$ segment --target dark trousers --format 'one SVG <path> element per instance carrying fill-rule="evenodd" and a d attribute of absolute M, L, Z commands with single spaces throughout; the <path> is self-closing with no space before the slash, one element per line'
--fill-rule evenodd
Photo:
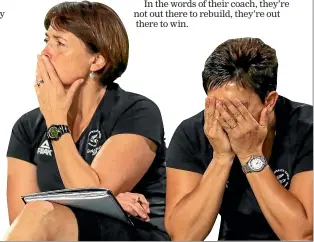
<path fill-rule="evenodd" d="M 70 208 L 74 214 L 77 220 L 78 225 L 79 237 L 79 241 L 145 241 L 169 241 L 170 239 L 168 235 L 157 228 L 143 221 L 137 220 L 134 221 L 134 226 L 125 223 L 119 220 L 100 214 L 79 209 L 75 208 Z"/>

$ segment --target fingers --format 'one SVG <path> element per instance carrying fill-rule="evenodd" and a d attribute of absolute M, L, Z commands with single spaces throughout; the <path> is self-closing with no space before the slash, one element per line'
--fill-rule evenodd
<path fill-rule="evenodd" d="M 205 100 L 205 107 L 204 116 L 205 124 L 207 127 L 211 127 L 212 125 L 214 115 L 215 111 L 215 103 L 216 101 L 214 97 L 207 97 Z"/>
<path fill-rule="evenodd" d="M 83 83 L 84 79 L 80 79 L 76 81 L 71 85 L 70 89 L 67 92 L 68 98 L 70 98 L 72 100 L 75 94 L 81 85 Z"/>
<path fill-rule="evenodd" d="M 231 129 L 227 122 L 222 118 L 219 118 L 218 123 L 219 121 L 220 126 L 227 132 L 229 132 Z"/>
<path fill-rule="evenodd" d="M 121 193 L 116 197 L 119 202 L 124 209 L 125 211 L 134 216 L 138 216 L 145 220 L 145 221 L 149 221 L 149 218 L 148 213 L 150 213 L 149 204 L 149 203 L 146 198 L 142 194 L 126 192 L 127 193 Z"/>
<path fill-rule="evenodd" d="M 225 99 L 223 104 L 224 104 L 227 109 L 229 110 L 233 117 L 234 118 L 239 122 L 243 122 L 244 117 L 243 116 L 242 114 L 230 100 L 226 99 Z"/>
<path fill-rule="evenodd" d="M 37 81 L 42 80 L 42 77 L 41 77 L 38 65 L 38 64 L 37 62 L 36 71 L 36 76 L 35 83 L 33 84 L 37 84 Z"/>
<path fill-rule="evenodd" d="M 255 121 L 254 117 L 251 114 L 247 109 L 242 103 L 243 102 L 239 101 L 236 97 L 235 99 L 230 100 L 231 102 L 238 111 L 239 112 L 240 112 L 242 117 L 247 121 L 253 121 L 253 120 Z"/>
<path fill-rule="evenodd" d="M 137 200 L 145 210 L 147 213 L 150 213 L 149 203 L 145 197 L 144 195 L 140 194 L 134 193 L 134 195 L 137 195 Z"/>
<path fill-rule="evenodd" d="M 134 216 L 134 217 L 138 216 L 138 215 L 134 209 L 130 206 L 128 205 L 130 204 L 124 201 L 121 202 L 119 202 L 125 212 L 126 212 L 130 215 Z"/>
<path fill-rule="evenodd" d="M 220 119 L 223 119 L 220 122 L 226 127 L 228 128 L 226 129 L 231 129 L 235 128 L 238 124 L 239 123 L 235 121 L 233 117 L 230 116 L 230 115 L 223 106 L 223 104 L 219 101 L 218 101 L 216 106 L 218 110 L 220 113 Z"/>
<path fill-rule="evenodd" d="M 219 121 L 218 121 L 220 118 L 220 114 L 218 109 L 216 108 L 215 107 L 214 116 L 213 114 L 212 128 L 216 130 L 218 130 L 218 129 L 222 127 L 219 125 Z M 217 105 L 217 101 L 215 105 L 216 107 Z"/>
<path fill-rule="evenodd" d="M 128 204 L 137 214 L 137 215 L 146 221 L 149 221 L 149 217 L 148 215 L 142 206 L 138 203 L 130 203 Z"/>
<path fill-rule="evenodd" d="M 38 62 L 40 61 L 37 61 L 36 70 L 36 77 L 34 83 L 34 87 L 37 95 L 39 95 L 39 86 L 44 83 L 43 79 L 41 75 L 39 67 L 39 63 Z M 39 55 L 37 55 L 37 60 L 39 60 Z"/>
<path fill-rule="evenodd" d="M 57 73 L 55 69 L 50 61 L 47 56 L 44 56 L 44 55 L 40 57 L 40 59 L 42 62 L 45 68 L 46 73 L 49 75 L 51 81 L 54 85 L 58 85 L 63 87 L 63 85 L 60 79 L 59 78 Z"/>
<path fill-rule="evenodd" d="M 127 201 L 122 201 L 120 203 L 123 209 L 129 214 L 135 217 L 139 217 L 146 221 L 148 221 L 150 220 L 148 215 L 140 205 L 139 203 L 134 203 Z"/>
<path fill-rule="evenodd" d="M 264 127 L 267 127 L 268 123 L 268 116 L 269 108 L 268 106 L 264 108 L 261 113 L 259 124 Z"/>
<path fill-rule="evenodd" d="M 43 85 L 44 84 L 43 75 L 42 77 L 43 67 L 43 63 L 39 61 L 39 55 L 37 55 L 37 58 L 38 62 L 37 60 L 36 71 L 36 76 L 34 84 L 34 88 L 37 96 L 38 101 L 39 101 L 40 89 L 40 85 Z"/>
<path fill-rule="evenodd" d="M 44 63 L 43 62 L 42 58 L 39 57 L 38 60 L 38 76 L 42 77 L 39 79 L 43 79 L 46 84 L 47 84 L 51 82 L 49 75 L 47 71 Z"/>

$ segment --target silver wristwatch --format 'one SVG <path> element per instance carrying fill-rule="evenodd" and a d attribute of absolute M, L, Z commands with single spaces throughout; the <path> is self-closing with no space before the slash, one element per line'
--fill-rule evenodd
<path fill-rule="evenodd" d="M 245 174 L 253 172 L 259 172 L 263 170 L 268 164 L 264 156 L 252 156 L 247 162 L 246 164 L 242 166 L 242 169 L 244 173 Z"/>

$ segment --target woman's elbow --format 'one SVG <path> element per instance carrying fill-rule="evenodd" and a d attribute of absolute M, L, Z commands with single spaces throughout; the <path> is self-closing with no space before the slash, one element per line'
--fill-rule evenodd
<path fill-rule="evenodd" d="M 298 227 L 297 229 L 291 229 L 285 233 L 284 232 L 285 236 L 282 236 L 281 240 L 298 240 L 296 241 L 303 240 L 308 240 L 313 241 L 313 227 L 309 225 L 307 226 L 303 226 L 302 228 Z"/>
<path fill-rule="evenodd" d="M 308 240 L 313 241 L 313 226 L 308 226 L 307 229 L 305 229 L 302 235 L 300 240 Z"/>
<path fill-rule="evenodd" d="M 312 234 L 306 237 L 303 237 L 305 238 L 301 240 L 313 241 L 313 232 Z"/>
<path fill-rule="evenodd" d="M 173 240 L 172 235 L 173 237 L 172 229 L 171 231 L 171 226 L 170 217 L 166 211 L 166 213 L 164 219 L 164 225 L 166 230 L 168 234 L 171 239 L 172 240 Z"/>
<path fill-rule="evenodd" d="M 178 226 L 174 227 L 176 226 L 174 224 L 177 222 L 172 221 L 169 213 L 166 213 L 165 216 L 164 223 L 166 230 L 168 234 L 171 239 L 171 241 L 175 241 L 182 240 L 182 235 L 184 234 L 183 231 L 177 231 Z"/>
<path fill-rule="evenodd" d="M 313 241 L 313 228 L 311 232 L 310 232 L 299 234 L 296 236 L 291 236 L 291 239 L 288 240 L 300 240 Z"/>
<path fill-rule="evenodd" d="M 167 232 L 172 241 L 186 241 L 199 240 L 201 239 L 197 238 L 198 236 L 194 238 L 193 233 L 192 233 L 186 229 L 185 229 L 177 222 L 171 221 L 169 217 L 165 217 L 164 224 Z"/>

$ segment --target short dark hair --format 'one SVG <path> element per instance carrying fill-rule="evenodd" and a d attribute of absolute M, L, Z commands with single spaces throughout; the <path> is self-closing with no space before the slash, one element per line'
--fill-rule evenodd
<path fill-rule="evenodd" d="M 129 54 L 129 42 L 126 30 L 121 20 L 114 10 L 104 4 L 86 1 L 81 2 L 63 2 L 56 5 L 49 10 L 45 17 L 44 24 L 47 31 L 50 25 L 53 29 L 69 31 L 84 42 L 88 50 L 92 53 L 99 53 L 103 55 L 107 61 L 105 67 L 96 73 L 100 76 L 100 80 L 103 85 L 107 85 L 113 82 L 125 72 L 127 66 Z"/>
<path fill-rule="evenodd" d="M 274 49 L 267 45 L 260 38 L 238 38 L 228 40 L 219 45 L 212 53 L 206 61 L 203 72 L 202 71 L 203 86 L 206 93 L 212 89 L 218 88 L 230 81 L 234 82 L 242 86 L 252 88 L 257 93 L 263 103 L 268 93 L 277 89 L 277 77 L 278 63 L 275 49 Z"/>

